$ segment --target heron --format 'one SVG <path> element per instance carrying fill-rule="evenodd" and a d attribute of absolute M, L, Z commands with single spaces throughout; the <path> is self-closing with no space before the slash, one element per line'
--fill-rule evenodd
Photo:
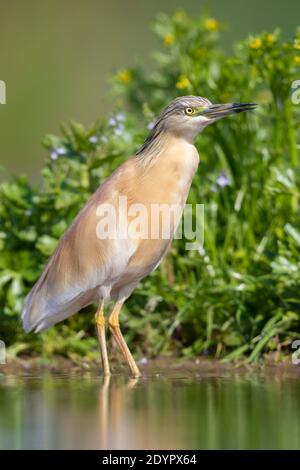
<path fill-rule="evenodd" d="M 104 376 L 110 376 L 110 367 L 107 350 L 106 337 L 106 319 L 108 319 L 108 327 L 128 366 L 133 377 L 139 377 L 141 373 L 131 353 L 120 329 L 119 316 L 123 305 L 140 281 L 157 267 L 169 248 L 184 208 L 192 182 L 200 160 L 198 152 L 194 144 L 195 137 L 209 125 L 226 116 L 255 109 L 256 103 L 237 103 L 213 104 L 208 99 L 198 96 L 182 96 L 176 98 L 163 109 L 145 141 L 133 156 L 124 161 L 98 188 L 81 210 L 58 242 L 56 249 L 46 264 L 42 274 L 25 299 L 22 315 L 22 320 L 25 331 L 41 332 L 72 315 L 91 304 L 98 303 L 95 319 L 102 366 Z M 172 219 L 169 218 L 169 235 L 164 238 L 158 229 L 159 237 L 142 236 L 139 230 L 130 234 L 119 227 L 125 221 L 133 221 L 134 217 L 127 209 L 137 204 L 146 209 L 143 213 L 144 218 L 148 217 L 152 206 L 162 204 L 168 206 L 177 205 L 180 209 Z M 104 207 L 115 208 L 120 223 L 113 228 L 113 236 L 99 236 L 99 215 Z M 105 310 L 108 302 L 114 305 L 107 316 Z M 120 202 L 120 198 L 125 198 L 127 203 L 126 210 Z M 153 224 L 159 224 L 162 218 L 158 218 Z M 113 217 L 106 215 L 108 223 Z"/>

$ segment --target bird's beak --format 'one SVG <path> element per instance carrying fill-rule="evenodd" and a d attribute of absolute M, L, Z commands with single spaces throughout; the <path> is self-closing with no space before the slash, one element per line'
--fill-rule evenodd
<path fill-rule="evenodd" d="M 197 114 L 209 118 L 214 119 L 218 119 L 227 116 L 246 111 L 254 110 L 258 105 L 255 103 L 228 103 L 226 104 L 215 104 L 211 105 L 206 108 L 199 110 Z"/>

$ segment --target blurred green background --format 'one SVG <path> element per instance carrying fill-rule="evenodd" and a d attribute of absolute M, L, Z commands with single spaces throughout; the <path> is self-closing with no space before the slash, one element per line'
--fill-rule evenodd
<path fill-rule="evenodd" d="M 176 8 L 183 8 L 190 14 L 198 14 L 202 9 L 206 9 L 220 20 L 229 24 L 230 28 L 224 36 L 225 46 L 229 50 L 234 39 L 241 39 L 248 34 L 273 29 L 278 26 L 283 30 L 283 37 L 289 38 L 295 29 L 300 16 L 300 0 L 290 0 L 284 3 L 280 0 L 251 0 L 218 0 L 202 1 L 154 0 L 150 2 L 135 0 L 112 0 L 108 2 L 101 0 L 14 0 L 10 2 L 0 0 L 0 79 L 5 81 L 7 86 L 7 105 L 0 105 L 0 164 L 15 173 L 27 173 L 33 179 L 37 179 L 46 153 L 39 145 L 44 135 L 49 132 L 58 133 L 59 123 L 72 119 L 87 124 L 111 110 L 113 98 L 110 92 L 109 77 L 116 69 L 140 63 L 147 67 L 151 60 L 150 53 L 157 41 L 148 26 L 158 12 L 172 13 Z"/>

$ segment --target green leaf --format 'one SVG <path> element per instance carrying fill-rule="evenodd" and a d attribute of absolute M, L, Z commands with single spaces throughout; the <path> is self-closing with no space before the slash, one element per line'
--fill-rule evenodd
<path fill-rule="evenodd" d="M 13 278 L 14 274 L 14 272 L 7 270 L 2 270 L 4 271 L 0 272 L 0 289 L 9 281 Z"/>
<path fill-rule="evenodd" d="M 15 233 L 20 240 L 32 242 L 36 240 L 37 236 L 37 232 L 35 227 L 34 226 L 30 226 L 25 230 L 21 230 Z"/>
<path fill-rule="evenodd" d="M 286 225 L 285 223 L 284 229 L 293 239 L 300 247 L 300 232 L 294 227 L 289 223 L 287 223 Z"/>
<path fill-rule="evenodd" d="M 0 189 L 2 193 L 9 201 L 18 205 L 21 207 L 26 208 L 28 207 L 28 203 L 26 199 L 26 192 L 24 189 L 24 187 L 19 184 L 15 183 L 7 183 L 5 182 L 1 184 Z"/>
<path fill-rule="evenodd" d="M 79 195 L 72 192 L 64 191 L 62 191 L 58 196 L 55 201 L 55 208 L 59 210 L 60 209 L 64 208 L 69 207 L 76 204 L 79 201 L 80 197 Z"/>
<path fill-rule="evenodd" d="M 61 220 L 52 226 L 51 231 L 52 235 L 56 238 L 60 238 L 63 233 L 64 233 L 68 226 L 67 222 L 65 220 Z"/>
<path fill-rule="evenodd" d="M 37 242 L 35 246 L 41 253 L 47 256 L 49 256 L 53 253 L 55 248 L 57 244 L 57 239 L 47 235 L 42 235 L 44 236 L 39 237 Z"/>
<path fill-rule="evenodd" d="M 7 301 L 8 307 L 10 307 L 11 308 L 13 312 L 17 312 L 20 313 L 22 309 L 23 302 L 21 301 L 23 300 L 24 286 L 20 275 L 15 275 L 12 280 L 12 281 L 9 286 L 7 292 Z"/>

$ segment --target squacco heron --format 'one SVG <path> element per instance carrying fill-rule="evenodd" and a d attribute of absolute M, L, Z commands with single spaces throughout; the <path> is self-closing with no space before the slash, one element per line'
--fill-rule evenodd
<path fill-rule="evenodd" d="M 132 376 L 136 377 L 140 376 L 140 372 L 121 332 L 119 322 L 119 316 L 122 306 L 140 281 L 157 267 L 169 247 L 180 219 L 199 160 L 199 156 L 193 140 L 205 127 L 221 118 L 237 113 L 254 109 L 256 105 L 252 103 L 212 104 L 208 99 L 196 96 L 187 96 L 174 99 L 162 112 L 146 140 L 136 154 L 118 167 L 96 191 L 74 220 L 59 242 L 55 251 L 48 261 L 42 274 L 26 298 L 22 316 L 24 329 L 28 332 L 32 330 L 40 332 L 65 319 L 88 305 L 97 301 L 99 306 L 95 317 L 104 375 L 109 375 L 110 371 L 106 343 L 104 306 L 110 300 L 115 302 L 108 319 L 109 328 L 130 369 Z M 141 231 L 130 233 L 124 229 L 124 222 L 133 221 L 133 216 L 127 208 L 138 204 L 146 208 L 143 218 L 147 218 L 151 212 L 152 205 L 178 205 L 180 209 L 175 218 L 169 218 L 169 236 L 165 237 L 159 228 L 157 237 L 141 236 Z M 111 208 L 116 210 L 119 223 L 114 225 L 112 236 L 104 236 L 99 231 L 98 223 L 103 208 Z M 126 199 L 126 208 L 119 202 L 121 197 Z M 113 217 L 108 209 L 107 221 L 110 222 Z M 156 222 L 150 221 L 151 225 L 161 223 L 156 216 Z"/>

